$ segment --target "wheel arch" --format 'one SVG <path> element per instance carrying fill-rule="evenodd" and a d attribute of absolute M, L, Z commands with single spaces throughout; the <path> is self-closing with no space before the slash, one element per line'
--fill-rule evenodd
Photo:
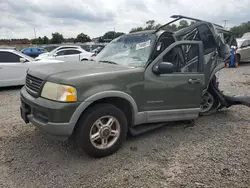
<path fill-rule="evenodd" d="M 204 95 L 208 89 L 211 81 L 213 77 L 214 77 L 216 73 L 225 67 L 225 65 L 226 64 L 222 63 L 220 64 L 214 68 L 210 75 L 205 89 L 203 90 L 202 95 Z"/>
<path fill-rule="evenodd" d="M 112 104 L 122 110 L 128 119 L 130 125 L 133 125 L 135 121 L 135 116 L 138 112 L 137 104 L 136 103 L 134 99 L 128 94 L 124 92 L 120 91 L 103 91 L 105 92 L 100 92 L 93 95 L 89 97 L 80 104 L 75 111 L 72 116 L 70 122 L 72 122 L 73 125 L 74 123 L 74 129 L 80 117 L 85 111 L 91 107 L 96 104 L 103 103 L 108 103 Z M 131 115 L 131 117 L 127 116 Z"/>
<path fill-rule="evenodd" d="M 240 58 L 238 59 L 240 62 L 241 58 L 241 54 L 239 53 L 234 54 Z"/>

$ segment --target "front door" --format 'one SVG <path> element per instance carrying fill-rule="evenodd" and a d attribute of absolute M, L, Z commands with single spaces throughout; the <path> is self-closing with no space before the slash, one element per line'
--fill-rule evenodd
<path fill-rule="evenodd" d="M 246 61 L 250 61 L 250 40 L 245 40 L 240 48 L 240 51 L 241 59 L 243 62 Z"/>
<path fill-rule="evenodd" d="M 145 98 L 143 111 L 147 112 L 147 123 L 156 122 L 160 122 L 176 120 L 184 120 L 196 118 L 199 115 L 202 92 L 205 86 L 205 78 L 203 70 L 204 58 L 202 42 L 198 41 L 180 41 L 172 44 L 159 55 L 147 68 L 145 74 L 145 87 L 144 98 Z M 155 69 L 162 62 L 169 62 L 173 64 L 175 68 L 173 73 L 159 75 L 154 73 L 153 69 Z"/>

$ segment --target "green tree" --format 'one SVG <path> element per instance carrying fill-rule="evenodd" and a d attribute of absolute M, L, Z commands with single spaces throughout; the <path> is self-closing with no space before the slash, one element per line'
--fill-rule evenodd
<path fill-rule="evenodd" d="M 51 43 L 54 44 L 59 44 L 63 42 L 64 42 L 64 38 L 63 35 L 57 32 L 53 33 L 52 34 Z"/>
<path fill-rule="evenodd" d="M 132 28 L 129 33 L 137 32 L 142 31 L 145 29 L 142 27 L 138 27 L 136 28 Z"/>
<path fill-rule="evenodd" d="M 43 39 L 40 37 L 38 37 L 37 42 L 37 44 L 43 44 Z"/>
<path fill-rule="evenodd" d="M 83 43 L 86 42 L 90 42 L 91 40 L 89 36 L 83 33 L 81 33 L 77 35 L 75 42 L 79 42 Z"/>
<path fill-rule="evenodd" d="M 178 29 L 180 30 L 181 29 L 185 28 L 189 26 L 188 22 L 185 20 L 181 20 L 179 23 Z"/>
<path fill-rule="evenodd" d="M 144 30 L 150 30 L 155 29 L 155 20 L 150 20 L 146 22 L 146 26 L 147 25 Z"/>
<path fill-rule="evenodd" d="M 49 44 L 49 38 L 46 36 L 45 36 L 41 39 L 43 40 L 43 44 Z"/>
<path fill-rule="evenodd" d="M 230 29 L 230 30 L 233 34 L 235 37 L 242 37 L 244 33 L 249 32 L 250 32 L 250 21 L 248 21 L 248 22 L 240 24 L 239 26 L 235 26 Z"/>
<path fill-rule="evenodd" d="M 120 36 L 126 34 L 122 32 L 109 31 L 105 33 L 101 38 L 101 40 L 105 40 L 103 41 L 108 40 L 112 40 Z"/>
<path fill-rule="evenodd" d="M 191 21 L 190 25 L 192 25 L 196 23 L 196 21 Z"/>
<path fill-rule="evenodd" d="M 71 43 L 75 43 L 75 41 L 76 39 L 72 37 L 71 38 L 67 38 L 63 40 L 66 42 Z"/>
<path fill-rule="evenodd" d="M 156 24 L 155 20 L 148 20 L 146 23 L 146 27 L 140 27 L 132 28 L 129 33 L 137 32 L 141 31 L 148 30 L 158 29 L 161 25 L 162 24 Z"/>

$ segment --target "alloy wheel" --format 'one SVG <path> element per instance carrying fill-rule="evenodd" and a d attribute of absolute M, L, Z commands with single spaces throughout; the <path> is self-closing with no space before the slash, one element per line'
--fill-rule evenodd
<path fill-rule="evenodd" d="M 102 116 L 96 121 L 94 123 L 91 128 L 89 136 L 91 144 L 96 148 L 101 150 L 110 148 L 111 147 L 116 143 L 120 135 L 121 130 L 121 126 L 119 122 L 115 117 L 111 116 Z"/>

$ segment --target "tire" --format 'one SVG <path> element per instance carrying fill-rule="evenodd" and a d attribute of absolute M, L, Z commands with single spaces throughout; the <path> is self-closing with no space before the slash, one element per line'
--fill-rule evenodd
<path fill-rule="evenodd" d="M 88 59 L 83 59 L 80 61 L 88 61 Z"/>
<path fill-rule="evenodd" d="M 89 108 L 80 118 L 77 124 L 75 135 L 75 141 L 77 146 L 83 149 L 86 154 L 92 157 L 97 158 L 105 157 L 115 153 L 123 144 L 126 139 L 127 134 L 128 130 L 128 126 L 126 117 L 122 111 L 118 108 L 113 105 L 109 104 L 98 104 L 94 106 Z M 105 125 L 106 121 L 113 119 L 114 123 L 110 127 Z M 105 138 L 111 133 L 111 129 L 114 129 L 116 126 L 117 130 L 113 130 L 114 134 L 119 136 L 110 136 L 109 138 Z M 110 144 L 105 145 L 106 148 L 101 148 L 101 144 L 103 143 L 105 139 L 107 143 L 110 139 Z M 91 136 L 97 140 L 90 140 Z M 98 136 L 93 136 L 94 135 L 100 135 Z M 95 123 L 98 121 L 100 123 Z"/>
<path fill-rule="evenodd" d="M 236 63 L 238 63 L 239 64 L 241 60 L 241 58 L 240 54 L 236 54 L 235 57 L 236 55 Z"/>
<path fill-rule="evenodd" d="M 200 115 L 203 116 L 207 116 L 217 112 L 220 106 L 220 102 L 219 101 L 216 97 L 216 95 L 211 88 L 211 87 L 209 84 L 209 87 L 206 93 L 202 96 L 201 109 Z M 207 98 L 210 98 L 212 100 L 210 105 L 209 108 L 205 109 L 203 108 L 204 98 L 206 98 L 206 96 L 210 96 Z M 218 84 L 216 82 L 216 77 L 214 76 L 212 80 L 211 79 L 210 84 L 214 84 Z"/>

